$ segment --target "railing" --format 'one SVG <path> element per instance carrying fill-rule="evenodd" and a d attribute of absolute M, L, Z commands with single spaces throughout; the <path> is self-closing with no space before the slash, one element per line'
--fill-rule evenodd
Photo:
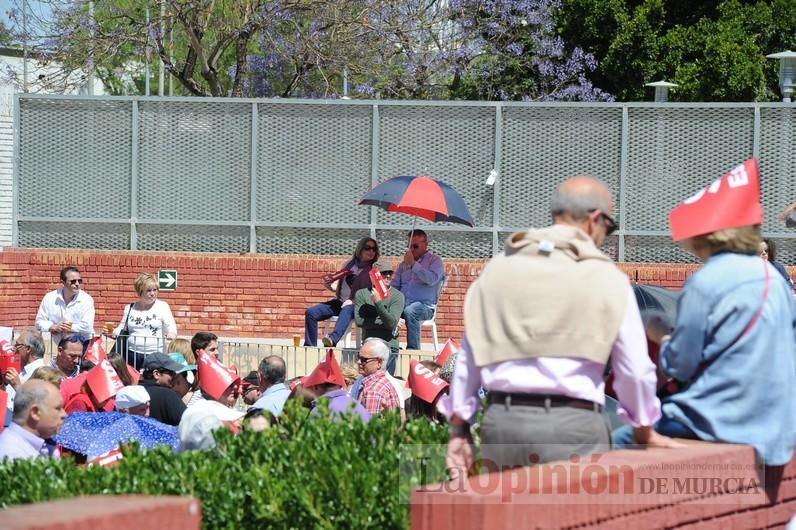
<path fill-rule="evenodd" d="M 251 370 L 257 370 L 260 361 L 266 357 L 273 355 L 281 357 L 285 360 L 288 379 L 309 374 L 324 357 L 327 350 L 323 348 L 303 347 L 268 343 L 266 339 L 221 339 L 219 341 L 219 359 L 227 366 L 235 366 L 242 378 Z M 436 356 L 436 352 L 402 351 L 397 356 L 395 377 L 406 378 L 411 360 L 431 360 Z M 336 348 L 340 365 L 355 364 L 358 353 L 356 349 Z M 45 333 L 45 361 L 49 363 L 57 353 L 57 344 Z M 115 341 L 112 337 L 103 336 L 103 346 L 107 354 L 114 349 Z M 162 340 L 155 338 L 148 339 L 162 344 Z M 167 354 L 165 346 L 161 351 Z M 130 359 L 130 365 L 135 363 Z"/>

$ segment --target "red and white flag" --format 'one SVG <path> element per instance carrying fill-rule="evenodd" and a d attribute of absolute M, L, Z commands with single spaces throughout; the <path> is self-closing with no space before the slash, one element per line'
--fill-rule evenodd
<path fill-rule="evenodd" d="M 679 241 L 725 229 L 761 224 L 763 219 L 762 205 L 760 203 L 760 188 L 757 162 L 755 158 L 750 158 L 702 190 L 685 200 L 670 212 L 669 218 L 673 241 Z"/>

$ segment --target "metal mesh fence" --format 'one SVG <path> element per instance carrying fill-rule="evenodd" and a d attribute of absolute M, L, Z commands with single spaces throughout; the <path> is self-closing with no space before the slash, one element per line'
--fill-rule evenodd
<path fill-rule="evenodd" d="M 501 250 L 506 236 L 514 231 L 549 224 L 549 196 L 558 182 L 574 174 L 593 174 L 605 180 L 612 192 L 621 229 L 603 248 L 616 260 L 636 262 L 694 262 L 693 258 L 669 240 L 667 213 L 672 207 L 753 154 L 759 156 L 766 234 L 779 243 L 781 261 L 796 262 L 796 247 L 776 214 L 796 198 L 796 107 L 786 104 L 533 104 L 477 102 L 390 102 L 168 98 L 101 98 L 18 95 L 15 125 L 18 129 L 15 175 L 14 243 L 21 246 L 190 251 L 349 255 L 360 236 L 376 236 L 385 255 L 401 255 L 413 218 L 355 204 L 376 183 L 400 174 L 425 174 L 451 184 L 465 199 L 477 228 L 417 221 L 417 226 L 428 230 L 434 251 L 446 258 L 486 258 Z M 499 174 L 493 187 L 485 183 L 491 170 Z"/>

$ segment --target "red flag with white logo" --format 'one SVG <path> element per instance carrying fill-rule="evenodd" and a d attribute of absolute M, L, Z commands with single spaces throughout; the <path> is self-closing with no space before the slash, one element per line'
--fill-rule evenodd
<path fill-rule="evenodd" d="M 756 158 L 751 158 L 746 161 L 702 190 L 685 200 L 670 212 L 669 218 L 673 241 L 678 241 L 724 229 L 761 224 L 763 220 L 758 169 Z"/>

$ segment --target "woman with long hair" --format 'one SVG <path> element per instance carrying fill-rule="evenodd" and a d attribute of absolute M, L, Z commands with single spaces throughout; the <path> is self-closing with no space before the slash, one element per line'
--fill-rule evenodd
<path fill-rule="evenodd" d="M 337 321 L 331 333 L 323 338 L 323 346 L 328 347 L 333 347 L 345 333 L 353 317 L 354 311 L 354 295 L 360 289 L 371 288 L 370 269 L 380 256 L 378 245 L 375 239 L 368 237 L 364 237 L 358 243 L 351 259 L 344 263 L 340 271 L 334 275 L 340 277 L 333 281 L 324 281 L 324 286 L 335 293 L 334 298 L 308 308 L 305 312 L 305 333 L 304 346 L 317 347 L 317 336 L 318 322 L 337 316 Z"/>

